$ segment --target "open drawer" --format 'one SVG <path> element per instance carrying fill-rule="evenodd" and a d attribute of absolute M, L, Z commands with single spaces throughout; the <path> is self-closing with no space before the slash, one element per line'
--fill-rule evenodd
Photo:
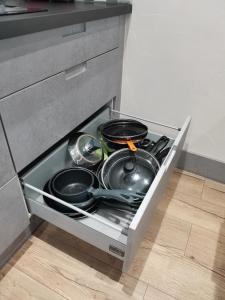
<path fill-rule="evenodd" d="M 149 127 L 149 139 L 156 140 L 163 134 L 169 136 L 171 149 L 160 168 L 143 201 L 135 215 L 117 210 L 107 208 L 103 206 L 93 214 L 89 214 L 76 208 L 73 208 L 87 216 L 86 218 L 75 220 L 65 215 L 54 210 L 46 205 L 43 196 L 48 197 L 58 202 L 63 201 L 42 191 L 46 182 L 59 170 L 72 165 L 67 150 L 68 141 L 66 141 L 48 155 L 25 174 L 21 179 L 24 188 L 24 192 L 30 212 L 87 242 L 107 252 L 123 261 L 123 271 L 127 271 L 129 267 L 148 226 L 152 215 L 166 186 L 167 182 L 180 154 L 191 119 L 188 117 L 182 128 L 177 128 L 155 122 L 139 119 Z M 114 110 L 109 107 L 102 111 L 83 127 L 81 130 L 96 136 L 98 125 L 112 118 L 125 117 L 133 117 Z"/>

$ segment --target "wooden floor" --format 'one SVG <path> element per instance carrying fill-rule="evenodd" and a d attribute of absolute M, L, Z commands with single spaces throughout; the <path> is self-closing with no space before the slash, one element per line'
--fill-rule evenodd
<path fill-rule="evenodd" d="M 225 299 L 225 185 L 189 174 L 176 171 L 173 176 L 166 192 L 152 222 L 129 272 L 125 274 L 120 271 L 120 264 L 117 260 L 95 248 L 88 245 L 51 225 L 43 224 L 31 239 L 27 241 L 11 260 L 0 272 L 0 299 L 24 300 L 29 299 L 54 300 L 65 299 L 141 299 L 162 300 L 183 299 L 192 300 Z"/>

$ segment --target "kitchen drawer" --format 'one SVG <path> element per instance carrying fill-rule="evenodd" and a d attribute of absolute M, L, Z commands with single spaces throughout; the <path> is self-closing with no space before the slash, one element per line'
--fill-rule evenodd
<path fill-rule="evenodd" d="M 5 185 L 0 189 L 0 256 L 16 239 L 29 225 L 29 220 L 27 208 L 25 202 L 19 181 L 16 176 Z"/>
<path fill-rule="evenodd" d="M 9 39 L 1 41 L 2 45 L 0 51 L 0 98 L 1 98 L 51 76 L 80 63 L 104 53 L 119 46 L 119 17 L 114 17 L 105 19 L 79 24 L 64 27 L 56 29 Z"/>
<path fill-rule="evenodd" d="M 97 247 L 107 252 L 123 261 L 123 270 L 126 271 L 129 267 L 134 257 L 140 243 L 150 222 L 153 213 L 161 197 L 171 173 L 179 157 L 180 152 L 183 146 L 191 118 L 187 118 L 182 128 L 174 128 L 154 122 L 147 122 L 149 129 L 149 138 L 153 140 L 157 140 L 161 134 L 167 134 L 170 138 L 170 143 L 171 149 L 164 161 L 135 216 L 133 216 L 129 213 L 121 212 L 111 209 L 101 208 L 94 214 L 90 215 L 86 218 L 79 220 L 74 220 L 48 207 L 44 202 L 43 195 L 60 202 L 61 200 L 43 192 L 43 188 L 46 182 L 59 170 L 72 165 L 67 152 L 67 147 L 68 141 L 65 142 L 25 174 L 21 179 L 23 183 L 25 196 L 31 213 L 38 216 L 51 223 Z M 107 108 L 85 126 L 82 130 L 91 134 L 96 135 L 96 128 L 102 123 L 113 117 L 123 116 L 126 115 Z"/>
<path fill-rule="evenodd" d="M 15 172 L 10 154 L 6 140 L 4 132 L 2 127 L 1 120 L 0 121 L 0 187 L 2 186 L 12 178 L 15 176 Z"/>
<path fill-rule="evenodd" d="M 17 171 L 21 170 L 51 146 L 62 138 L 88 117 L 112 99 L 118 95 L 120 60 L 118 57 L 118 50 L 116 49 L 78 65 L 12 95 L 6 98 L 0 104 L 0 109 L 8 140 Z"/>

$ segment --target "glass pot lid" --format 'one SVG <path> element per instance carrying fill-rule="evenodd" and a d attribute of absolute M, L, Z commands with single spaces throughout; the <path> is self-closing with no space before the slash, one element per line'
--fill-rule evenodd
<path fill-rule="evenodd" d="M 77 141 L 77 150 L 83 158 L 85 160 L 88 162 L 93 163 L 97 163 L 101 160 L 103 155 L 103 151 L 100 143 L 96 138 L 90 135 L 86 134 L 84 134 L 79 137 Z"/>

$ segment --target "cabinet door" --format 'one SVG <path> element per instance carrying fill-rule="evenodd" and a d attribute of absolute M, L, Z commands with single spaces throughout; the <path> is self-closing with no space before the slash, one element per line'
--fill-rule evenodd
<path fill-rule="evenodd" d="M 4 97 L 12 93 L 22 89 L 46 78 L 61 72 L 66 69 L 102 54 L 119 46 L 119 17 L 110 18 L 62 27 L 55 29 L 8 39 L 1 40 L 0 59 L 0 98 Z"/>
<path fill-rule="evenodd" d="M 2 126 L 1 121 L 0 122 L 0 187 L 2 186 L 15 175 L 15 173 L 13 165 L 9 151 L 7 144 Z"/>
<path fill-rule="evenodd" d="M 51 146 L 62 138 L 92 114 L 112 99 L 118 95 L 120 84 L 120 70 L 121 62 L 118 50 L 116 49 L 100 56 L 73 67 L 50 78 L 25 89 L 6 98 L 1 102 L 0 107 L 2 113 L 2 117 L 10 147 L 14 160 L 16 168 L 19 171 L 26 166 Z"/>
<path fill-rule="evenodd" d="M 29 218 L 25 202 L 19 181 L 15 176 L 12 180 L 0 189 L 0 256 L 4 252 L 29 225 Z"/>

